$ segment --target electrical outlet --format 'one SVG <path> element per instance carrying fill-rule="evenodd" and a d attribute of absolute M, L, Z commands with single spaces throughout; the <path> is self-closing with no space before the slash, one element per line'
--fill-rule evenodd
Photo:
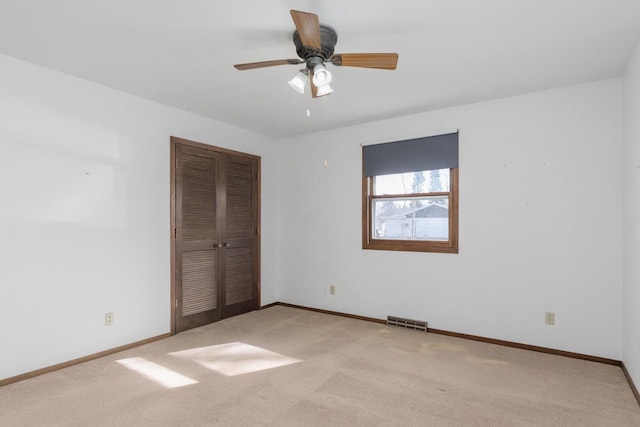
<path fill-rule="evenodd" d="M 114 313 L 112 312 L 107 312 L 109 313 L 105 313 L 105 326 L 111 326 L 113 325 L 114 317 Z"/>
<path fill-rule="evenodd" d="M 550 325 L 554 325 L 555 323 L 555 313 L 553 312 L 545 312 L 545 324 Z"/>
<path fill-rule="evenodd" d="M 330 295 L 335 295 L 335 285 L 330 285 Z"/>

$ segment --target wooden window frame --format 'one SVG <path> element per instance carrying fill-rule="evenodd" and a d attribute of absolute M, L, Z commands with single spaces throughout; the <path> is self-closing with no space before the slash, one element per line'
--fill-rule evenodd
<path fill-rule="evenodd" d="M 372 212 L 372 207 L 373 201 L 377 198 L 383 198 L 388 199 L 394 197 L 389 195 L 379 196 L 373 195 L 373 189 L 374 177 L 362 177 L 362 245 L 363 249 L 403 251 L 447 253 L 458 253 L 458 205 L 459 179 L 458 168 L 450 168 L 450 184 L 448 192 L 413 194 L 410 196 L 431 196 L 446 195 L 449 199 L 449 241 L 401 240 L 377 239 L 372 238 L 372 229 L 373 225 Z M 408 195 L 398 195 L 396 196 L 406 198 Z"/>

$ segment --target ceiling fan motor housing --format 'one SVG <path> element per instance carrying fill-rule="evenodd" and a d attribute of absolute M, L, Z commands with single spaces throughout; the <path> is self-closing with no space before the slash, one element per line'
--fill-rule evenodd
<path fill-rule="evenodd" d="M 296 47 L 296 50 L 299 57 L 306 61 L 312 57 L 320 57 L 323 63 L 333 55 L 335 46 L 337 42 L 337 32 L 332 28 L 325 25 L 320 25 L 320 32 L 321 48 L 320 50 L 313 48 L 303 46 L 302 42 L 298 33 L 296 30 L 293 35 L 293 41 Z"/>

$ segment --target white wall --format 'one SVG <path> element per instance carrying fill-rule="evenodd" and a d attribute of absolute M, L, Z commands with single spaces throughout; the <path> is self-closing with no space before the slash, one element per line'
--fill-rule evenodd
<path fill-rule="evenodd" d="M 0 379 L 9 377 L 168 332 L 170 328 L 169 166 L 169 137 L 173 135 L 262 156 L 262 217 L 263 243 L 275 240 L 276 155 L 275 142 L 265 137 L 4 56 L 0 56 L 0 191 L 2 202 L 0 213 L 0 302 L 1 347 L 0 354 Z M 262 304 L 277 300 L 276 271 L 276 252 L 270 244 L 262 253 Z M 115 312 L 115 325 L 108 328 L 103 325 L 105 312 Z"/>
<path fill-rule="evenodd" d="M 430 327 L 621 360 L 622 353 L 622 316 L 621 137 L 622 100 L 621 79 L 609 80 L 398 118 L 278 142 L 280 207 L 279 228 L 281 299 L 286 302 L 378 318 L 392 315 L 427 320 Z M 458 128 L 460 132 L 460 254 L 441 254 L 361 250 L 361 143 L 390 141 L 433 134 Z M 556 312 L 556 326 L 544 325 L 544 311 Z M 329 295 L 329 284 L 336 284 L 336 296 Z M 322 168 L 325 151 L 329 167 Z M 332 99 L 326 104 L 330 115 Z"/>
<path fill-rule="evenodd" d="M 624 199 L 624 218 L 623 222 L 624 232 L 624 291 L 623 295 L 624 307 L 624 351 L 623 360 L 637 387 L 640 387 L 640 233 L 640 44 L 629 62 L 624 78 L 624 155 L 623 159 L 624 187 L 623 193 Z"/>

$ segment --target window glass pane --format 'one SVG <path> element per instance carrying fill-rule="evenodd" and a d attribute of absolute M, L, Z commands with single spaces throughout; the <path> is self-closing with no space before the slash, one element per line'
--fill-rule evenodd
<path fill-rule="evenodd" d="M 372 212 L 374 213 L 373 224 L 373 239 L 448 241 L 449 237 L 449 201 L 448 196 L 430 197 L 381 198 L 373 200 Z"/>
<path fill-rule="evenodd" d="M 374 195 L 399 194 L 411 194 L 435 192 L 449 192 L 449 185 L 450 181 L 449 176 L 450 169 L 440 169 L 436 170 L 414 172 L 377 176 L 374 177 Z"/>

